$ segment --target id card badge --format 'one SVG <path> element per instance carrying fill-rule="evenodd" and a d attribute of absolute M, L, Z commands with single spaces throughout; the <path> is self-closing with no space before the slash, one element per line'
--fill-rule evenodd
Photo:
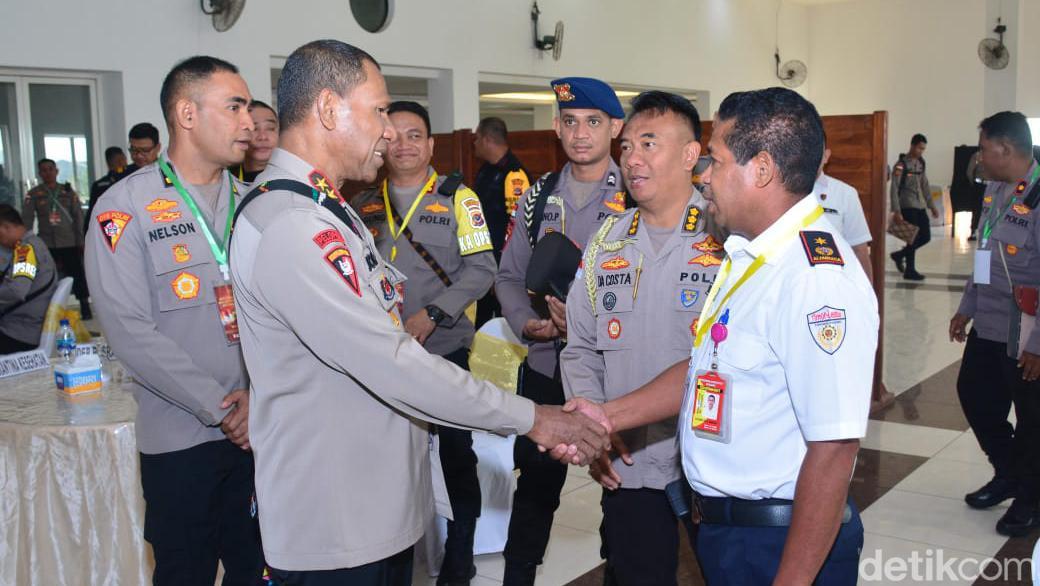
<path fill-rule="evenodd" d="M 58 226 L 61 222 L 61 218 L 60 213 L 56 211 L 52 211 L 49 216 L 49 222 L 51 226 Z"/>
<path fill-rule="evenodd" d="M 221 324 L 223 328 L 228 345 L 233 345 L 239 343 L 240 338 L 239 327 L 237 321 L 237 316 L 231 284 L 225 283 L 214 287 L 215 296 Z"/>
<path fill-rule="evenodd" d="M 975 251 L 974 258 L 973 280 L 976 285 L 990 285 L 991 256 L 991 251 L 979 249 Z"/>
<path fill-rule="evenodd" d="M 694 383 L 694 403 L 692 411 L 691 427 L 697 437 L 728 444 L 731 438 L 731 407 L 732 391 L 730 378 L 726 375 L 713 370 L 698 370 L 695 376 Z"/>

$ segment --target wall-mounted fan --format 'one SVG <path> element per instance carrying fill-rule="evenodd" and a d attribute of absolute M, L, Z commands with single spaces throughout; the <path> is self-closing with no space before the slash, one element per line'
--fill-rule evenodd
<path fill-rule="evenodd" d="M 785 62 L 781 65 L 779 50 L 774 55 L 776 67 L 776 76 L 782 82 L 784 86 L 791 88 L 796 88 L 802 85 L 805 81 L 807 77 L 807 67 L 804 62 L 797 60 L 792 60 Z"/>
<path fill-rule="evenodd" d="M 1001 19 L 999 18 L 996 26 L 993 32 L 997 33 L 999 38 L 985 38 L 980 41 L 978 47 L 978 55 L 983 64 L 990 69 L 999 70 L 1005 69 L 1009 65 L 1010 54 L 1006 46 L 1003 41 L 1003 37 L 1007 27 L 1001 23 Z"/>
<path fill-rule="evenodd" d="M 537 49 L 544 51 L 551 51 L 554 60 L 558 60 L 562 54 L 563 45 L 564 23 L 558 20 L 555 27 L 554 35 L 548 36 L 540 37 L 538 33 L 538 23 L 540 12 L 536 1 L 532 7 L 531 16 L 534 32 L 534 44 Z"/>
<path fill-rule="evenodd" d="M 241 15 L 245 4 L 246 0 L 200 0 L 200 5 L 203 13 L 212 17 L 212 24 L 215 30 L 219 32 L 226 32 L 232 27 Z M 210 7 L 207 9 L 207 2 Z"/>

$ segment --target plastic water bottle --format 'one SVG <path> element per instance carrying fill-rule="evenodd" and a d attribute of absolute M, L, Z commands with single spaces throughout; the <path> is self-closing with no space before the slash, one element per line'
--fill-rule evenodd
<path fill-rule="evenodd" d="M 76 336 L 67 319 L 61 319 L 60 326 L 56 339 L 56 346 L 58 355 L 62 358 L 64 362 L 70 363 L 74 361 L 75 357 L 76 343 Z"/>

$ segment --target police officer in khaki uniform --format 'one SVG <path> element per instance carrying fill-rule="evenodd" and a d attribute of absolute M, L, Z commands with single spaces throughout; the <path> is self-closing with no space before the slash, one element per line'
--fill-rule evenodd
<path fill-rule="evenodd" d="M 638 207 L 608 218 L 586 246 L 582 267 L 567 297 L 568 342 L 559 359 L 567 398 L 582 397 L 601 403 L 623 396 L 689 355 L 696 320 L 721 262 L 722 240 L 705 212 L 706 202 L 689 180 L 699 155 L 700 118 L 695 107 L 684 97 L 655 90 L 637 96 L 621 136 L 621 170 Z M 675 417 L 621 433 L 619 448 L 612 461 L 604 456 L 594 474 L 607 489 L 603 495 L 602 550 L 607 560 L 607 584 L 676 584 L 678 537 L 676 518 L 664 488 L 681 491 L 682 484 L 676 440 Z M 625 452 L 631 454 L 623 465 L 620 460 Z"/>
<path fill-rule="evenodd" d="M 37 223 L 36 233 L 46 244 L 62 273 L 73 278 L 73 293 L 80 302 L 83 319 L 92 319 L 89 303 L 89 293 L 83 270 L 84 224 L 82 206 L 79 196 L 69 183 L 58 184 L 58 168 L 53 160 L 45 158 L 38 161 L 38 171 L 41 183 L 28 192 L 23 203 L 22 215 L 26 226 L 30 229 Z"/>
<path fill-rule="evenodd" d="M 334 187 L 347 179 L 373 181 L 396 131 L 385 115 L 391 103 L 378 65 L 366 52 L 336 40 L 314 41 L 294 51 L 285 62 L 278 88 L 281 145 L 241 206 L 231 245 L 231 269 L 242 328 L 243 352 L 251 378 L 250 440 L 255 449 L 259 516 L 265 554 L 279 585 L 411 584 L 412 546 L 422 535 L 433 512 L 432 440 L 425 422 L 497 432 L 527 434 L 542 445 L 568 444 L 579 462 L 595 456 L 609 444 L 604 429 L 581 417 L 565 417 L 560 408 L 540 406 L 477 380 L 458 367 L 426 351 L 401 325 L 399 284 L 405 277 L 382 258 L 370 233 Z"/>
<path fill-rule="evenodd" d="M 1037 288 L 1040 284 L 1040 215 L 1035 209 L 1040 193 L 1040 165 L 1033 159 L 1033 139 L 1026 118 L 1019 112 L 1000 112 L 980 122 L 980 164 L 989 178 L 983 199 L 974 274 L 968 281 L 959 307 L 950 324 L 950 337 L 966 344 L 957 384 L 962 409 L 980 445 L 994 467 L 995 477 L 982 487 L 964 498 L 972 508 L 989 508 L 1013 497 L 1014 501 L 995 526 L 1002 535 L 1021 536 L 1040 524 L 1037 506 L 1040 499 L 1040 375 L 1040 328 L 1036 328 Z M 1013 403 L 1017 418 L 1014 429 L 1007 419 Z M 973 322 L 971 332 L 966 334 L 967 323 Z"/>
<path fill-rule="evenodd" d="M 163 83 L 161 99 L 171 138 L 168 153 L 111 187 L 97 202 L 87 238 L 86 265 L 101 325 L 112 348 L 134 377 L 132 387 L 138 406 L 136 430 L 145 503 L 145 538 L 151 543 L 155 557 L 154 584 L 213 584 L 219 559 L 225 571 L 224 583 L 257 584 L 264 568 L 255 519 L 249 514 L 253 487 L 253 458 L 249 450 L 247 377 L 240 350 L 239 332 L 227 269 L 226 248 L 232 219 L 242 187 L 225 169 L 243 159 L 253 125 L 246 108 L 251 96 L 235 66 L 213 57 L 190 57 L 173 68 Z"/>
<path fill-rule="evenodd" d="M 34 349 L 38 346 L 49 303 L 57 284 L 56 266 L 46 246 L 39 237 L 27 230 L 19 213 L 9 205 L 3 203 L 0 207 L 0 245 L 11 252 L 11 261 L 4 273 L 0 288 L 0 355 Z"/>
<path fill-rule="evenodd" d="M 901 223 L 908 222 L 918 227 L 918 231 L 914 240 L 902 249 L 890 254 L 898 269 L 907 280 L 922 280 L 926 278 L 916 270 L 916 250 L 928 243 L 931 237 L 931 228 L 926 207 L 933 217 L 938 217 L 938 211 L 931 197 L 930 186 L 925 172 L 926 166 L 922 155 L 927 146 L 927 138 L 922 134 L 916 134 L 912 137 L 910 150 L 900 156 L 893 168 L 890 189 L 890 200 L 892 221 Z"/>
<path fill-rule="evenodd" d="M 430 165 L 434 146 L 427 110 L 418 103 L 392 102 L 388 114 L 397 136 L 390 142 L 386 161 L 388 176 L 380 187 L 360 194 L 351 202 L 374 238 L 379 254 L 404 274 L 402 315 L 405 329 L 432 354 L 436 354 L 469 371 L 469 351 L 475 332 L 473 323 L 463 311 L 491 288 L 497 270 L 486 220 L 476 194 L 462 184 L 459 175 L 441 176 Z M 473 564 L 473 538 L 482 503 L 470 431 L 443 426 L 439 429 L 440 457 L 453 514 L 448 526 L 445 554 L 438 578 L 438 584 L 467 584 L 477 570 Z"/>
<path fill-rule="evenodd" d="M 541 299 L 532 300 L 526 290 L 525 277 L 535 243 L 547 233 L 560 232 L 580 245 L 588 241 L 606 218 L 626 210 L 620 170 L 610 156 L 610 141 L 618 135 L 623 124 L 624 111 L 614 91 L 601 80 L 573 77 L 555 80 L 550 84 L 556 94 L 559 114 L 553 123 L 569 161 L 560 172 L 542 176 L 522 197 L 516 209 L 496 280 L 496 291 L 503 313 L 514 333 L 528 344 L 529 354 L 521 367 L 518 393 L 541 404 L 556 405 L 564 402 L 563 388 L 557 370 L 557 358 L 566 326 L 562 303 L 553 305 L 554 315 L 539 314 L 534 306 L 545 307 Z M 518 438 L 514 452 L 515 465 L 520 469 L 504 555 L 506 562 L 504 581 L 506 585 L 531 584 L 544 555 L 560 493 L 566 478 L 566 468 L 538 451 L 532 442 Z"/>

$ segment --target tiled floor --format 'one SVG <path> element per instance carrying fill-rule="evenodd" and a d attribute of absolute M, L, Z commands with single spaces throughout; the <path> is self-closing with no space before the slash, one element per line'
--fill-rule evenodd
<path fill-rule="evenodd" d="M 963 284 L 972 266 L 967 242 L 953 240 L 937 229 L 932 243 L 920 252 L 918 266 L 929 278 L 921 284 L 904 281 L 888 266 L 886 295 L 884 379 L 889 390 L 899 395 L 893 407 L 872 416 L 850 487 L 851 494 L 862 511 L 866 534 L 861 563 L 861 584 L 931 583 L 936 584 L 1029 584 L 1030 565 L 1025 563 L 1020 581 L 1015 564 L 1003 561 L 1029 558 L 1038 535 L 1009 540 L 997 534 L 993 527 L 1007 505 L 987 511 L 972 510 L 963 503 L 963 495 L 987 481 L 993 472 L 961 413 L 955 386 L 962 346 L 947 340 L 947 325 L 958 305 Z M 590 482 L 584 470 L 571 467 L 544 565 L 539 568 L 538 584 L 548 586 L 568 584 L 588 586 L 603 584 L 599 554 L 599 487 Z M 500 584 L 503 564 L 500 554 L 480 556 L 476 584 Z M 679 584 L 701 584 L 693 556 L 684 550 Z M 416 584 L 426 583 L 426 575 L 417 567 Z M 981 573 L 992 579 L 975 578 Z M 1007 565 L 1010 577 L 1001 570 Z"/>

